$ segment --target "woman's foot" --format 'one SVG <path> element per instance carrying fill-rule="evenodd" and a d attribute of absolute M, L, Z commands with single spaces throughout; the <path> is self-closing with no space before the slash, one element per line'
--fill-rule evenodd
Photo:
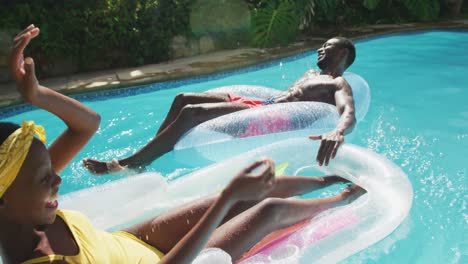
<path fill-rule="evenodd" d="M 87 158 L 86 158 L 84 159 L 83 160 L 83 164 L 91 173 L 96 174 L 103 174 L 111 172 L 117 172 L 126 169 L 126 167 L 120 165 L 118 160 L 114 159 L 112 161 L 108 162 L 104 162 Z"/>
<path fill-rule="evenodd" d="M 319 178 L 319 180 L 323 181 L 325 183 L 330 183 L 328 184 L 337 183 L 347 183 L 351 182 L 347 179 L 337 175 L 325 175 L 327 176 L 316 177 L 314 178 Z"/>
<path fill-rule="evenodd" d="M 352 202 L 361 196 L 366 193 L 366 190 L 361 187 L 357 185 L 353 185 L 343 190 L 340 194 L 343 200 L 347 200 L 350 204 Z"/>

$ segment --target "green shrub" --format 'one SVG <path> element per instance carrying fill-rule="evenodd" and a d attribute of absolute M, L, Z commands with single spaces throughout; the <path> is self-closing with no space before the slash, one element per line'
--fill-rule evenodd
<path fill-rule="evenodd" d="M 187 33 L 189 26 L 190 6 L 193 0 L 80 0 L 39 0 L 31 1 L 18 0 L 4 2 L 0 11 L 0 31 L 17 32 L 32 22 L 41 29 L 39 40 L 32 42 L 28 50 L 41 65 L 43 75 L 50 75 L 49 69 L 54 63 L 65 59 L 75 61 L 78 66 L 77 71 L 85 71 L 108 68 L 125 67 L 157 62 L 165 60 L 171 57 L 170 43 L 173 35 Z"/>
<path fill-rule="evenodd" d="M 440 13 L 440 0 L 401 0 L 397 1 L 387 0 L 363 0 L 363 6 L 369 10 L 375 10 L 381 7 L 386 9 L 396 5 L 400 4 L 400 7 L 404 7 L 406 12 L 405 13 L 409 14 L 408 19 L 418 20 L 425 21 L 434 20 L 438 18 Z"/>
<path fill-rule="evenodd" d="M 85 71 L 109 68 L 126 67 L 158 62 L 170 59 L 172 55 L 170 45 L 173 35 L 216 34 L 225 42 L 221 47 L 232 47 L 246 42 L 244 31 L 239 29 L 249 24 L 254 46 L 266 47 L 287 44 L 295 39 L 300 30 L 311 31 L 317 26 L 330 24 L 334 26 L 437 20 L 443 7 L 438 0 L 244 0 L 242 5 L 234 0 L 228 3 L 224 2 L 224 6 L 216 5 L 216 1 L 188 0 L 39 0 L 32 1 L 19 0 L 3 0 L 0 10 L 0 31 L 11 35 L 33 22 L 42 30 L 38 41 L 34 41 L 28 49 L 41 66 L 38 70 L 39 75 L 51 75 L 60 61 L 72 61 L 76 66 L 76 71 Z M 216 13 L 224 12 L 227 4 L 232 7 L 226 15 L 206 19 L 206 14 L 191 14 L 191 9 L 208 5 L 212 5 Z M 246 5 L 250 8 L 251 18 L 245 16 L 246 10 L 239 8 Z M 194 32 L 191 32 L 190 18 L 195 21 Z M 244 18 L 241 23 L 237 17 Z"/>

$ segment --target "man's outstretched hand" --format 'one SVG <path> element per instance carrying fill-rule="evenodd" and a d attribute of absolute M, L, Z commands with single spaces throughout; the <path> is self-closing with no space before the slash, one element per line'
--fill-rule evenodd
<path fill-rule="evenodd" d="M 324 163 L 326 167 L 329 163 L 330 159 L 335 158 L 339 147 L 344 141 L 344 135 L 337 131 L 333 131 L 326 134 L 313 136 L 309 136 L 309 139 L 316 140 L 321 140 L 321 144 L 318 151 L 317 157 L 316 159 L 321 167 Z"/>

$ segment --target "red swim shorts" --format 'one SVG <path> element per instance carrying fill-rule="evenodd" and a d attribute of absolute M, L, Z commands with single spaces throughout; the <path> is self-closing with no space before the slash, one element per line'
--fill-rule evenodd
<path fill-rule="evenodd" d="M 230 102 L 242 103 L 246 105 L 250 108 L 252 108 L 260 106 L 265 105 L 265 102 L 262 100 L 247 98 L 233 94 L 229 94 L 229 98 Z"/>

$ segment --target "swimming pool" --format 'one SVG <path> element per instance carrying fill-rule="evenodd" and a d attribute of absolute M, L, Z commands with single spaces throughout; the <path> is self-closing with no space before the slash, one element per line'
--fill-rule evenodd
<path fill-rule="evenodd" d="M 468 242 L 466 238 L 468 223 L 467 203 L 468 199 L 467 161 L 468 147 L 468 107 L 465 102 L 468 97 L 468 53 L 464 50 L 468 45 L 468 32 L 429 31 L 407 34 L 391 35 L 357 42 L 357 60 L 349 70 L 358 73 L 366 79 L 371 86 L 372 98 L 368 114 L 346 141 L 368 147 L 390 159 L 407 173 L 413 185 L 415 195 L 410 217 L 388 238 L 348 259 L 344 263 L 468 263 Z M 259 67 L 203 78 L 152 85 L 133 90 L 141 93 L 125 98 L 128 93 L 91 100 L 81 97 L 87 105 L 99 112 L 103 118 L 100 130 L 80 155 L 63 174 L 62 194 L 118 178 L 118 176 L 94 177 L 81 167 L 80 159 L 88 156 L 103 159 L 125 156 L 144 145 L 155 133 L 167 111 L 175 94 L 187 91 L 202 91 L 223 85 L 240 84 L 261 85 L 284 89 L 309 68 L 315 67 L 316 55 L 312 52 Z M 46 126 L 49 138 L 54 138 L 63 127 L 58 119 L 41 111 L 31 111 L 2 119 L 19 123 L 23 119 L 32 119 Z M 151 165 L 150 170 L 159 172 L 171 179 L 197 169 L 174 161 L 171 152 Z"/>

